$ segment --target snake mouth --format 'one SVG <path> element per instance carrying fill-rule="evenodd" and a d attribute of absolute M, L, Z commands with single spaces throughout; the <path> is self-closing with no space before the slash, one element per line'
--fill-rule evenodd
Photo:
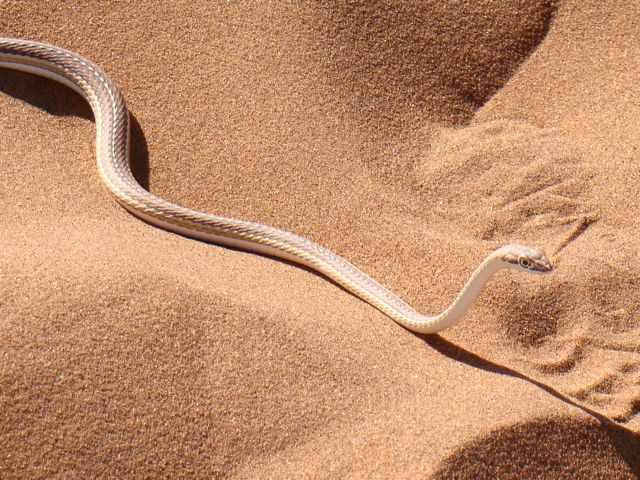
<path fill-rule="evenodd" d="M 551 274 L 552 272 L 552 270 L 547 270 L 549 271 L 539 271 L 533 272 L 536 274 L 542 276 L 547 276 Z"/>
<path fill-rule="evenodd" d="M 530 270 L 531 273 L 544 276 L 549 275 L 553 272 L 553 268 L 551 265 L 547 265 L 549 266 L 540 267 L 545 269 L 543 269 L 538 270 L 538 269 L 533 270 L 535 269 Z"/>

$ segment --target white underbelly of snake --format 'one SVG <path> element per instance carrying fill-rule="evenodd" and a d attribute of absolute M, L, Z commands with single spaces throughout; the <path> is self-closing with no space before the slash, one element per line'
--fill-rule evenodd
<path fill-rule="evenodd" d="M 132 174 L 129 159 L 129 114 L 120 92 L 108 75 L 91 62 L 74 53 L 52 45 L 21 39 L 0 38 L 0 67 L 27 72 L 55 80 L 71 88 L 83 96 L 91 105 L 95 118 L 97 135 L 96 150 L 99 173 L 106 186 L 120 204 L 134 215 L 149 223 L 167 230 L 208 242 L 281 258 L 310 268 L 322 274 L 370 304 L 407 329 L 417 333 L 435 333 L 447 328 L 457 322 L 470 307 L 492 275 L 500 269 L 511 268 L 542 274 L 552 271 L 552 267 L 543 250 L 519 245 L 506 245 L 490 253 L 479 265 L 450 306 L 437 315 L 428 316 L 418 313 L 406 303 L 343 258 L 307 239 L 287 231 L 261 224 L 198 212 L 167 201 L 152 194 L 139 185 Z"/>

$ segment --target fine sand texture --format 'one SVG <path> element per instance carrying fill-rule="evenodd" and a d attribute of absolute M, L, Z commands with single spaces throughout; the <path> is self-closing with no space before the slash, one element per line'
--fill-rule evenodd
<path fill-rule="evenodd" d="M 266 223 L 301 234 L 342 255 L 424 313 L 437 313 L 449 303 L 478 263 L 494 248 L 512 242 L 545 248 L 556 270 L 545 278 L 507 270 L 496 275 L 462 322 L 439 335 L 415 336 L 361 300 L 310 271 L 274 259 L 202 243 L 154 228 L 127 213 L 108 194 L 96 171 L 93 114 L 82 98 L 68 88 L 27 74 L 0 69 L 0 478 L 255 478 L 623 479 L 640 477 L 640 3 L 628 0 L 334 1 L 211 2 L 206 0 L 81 2 L 0 0 L 0 35 L 46 41 L 77 52 L 99 64 L 121 88 L 132 115 L 132 164 L 138 180 L 155 194 L 197 210 Z"/>

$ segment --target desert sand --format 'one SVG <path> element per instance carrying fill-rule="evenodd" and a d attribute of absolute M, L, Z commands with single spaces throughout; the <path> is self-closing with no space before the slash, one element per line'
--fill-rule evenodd
<path fill-rule="evenodd" d="M 107 194 L 95 167 L 93 114 L 79 95 L 48 80 L 0 69 L 0 200 L 0 478 L 559 478 L 620 479 L 640 476 L 640 6 L 628 0 L 344 2 L 126 2 L 8 1 L 0 2 L 0 35 L 54 43 L 91 59 L 111 75 L 125 95 L 132 117 L 132 162 L 137 179 L 153 193 L 194 209 L 271 224 L 304 235 L 345 257 L 421 311 L 434 314 L 448 305 L 483 256 L 502 244 L 521 243 L 546 249 L 556 270 L 545 278 L 504 270 L 493 279 L 463 321 L 439 335 L 417 336 L 317 274 L 281 261 L 198 242 L 151 227 L 127 213 Z"/>

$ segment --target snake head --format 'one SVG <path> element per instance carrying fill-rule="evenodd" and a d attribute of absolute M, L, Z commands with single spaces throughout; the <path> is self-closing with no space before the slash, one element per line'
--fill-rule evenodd
<path fill-rule="evenodd" d="M 496 253 L 501 260 L 506 263 L 508 267 L 538 274 L 546 274 L 551 272 L 553 268 L 544 251 L 540 249 L 519 245 L 506 245 L 497 250 Z"/>

